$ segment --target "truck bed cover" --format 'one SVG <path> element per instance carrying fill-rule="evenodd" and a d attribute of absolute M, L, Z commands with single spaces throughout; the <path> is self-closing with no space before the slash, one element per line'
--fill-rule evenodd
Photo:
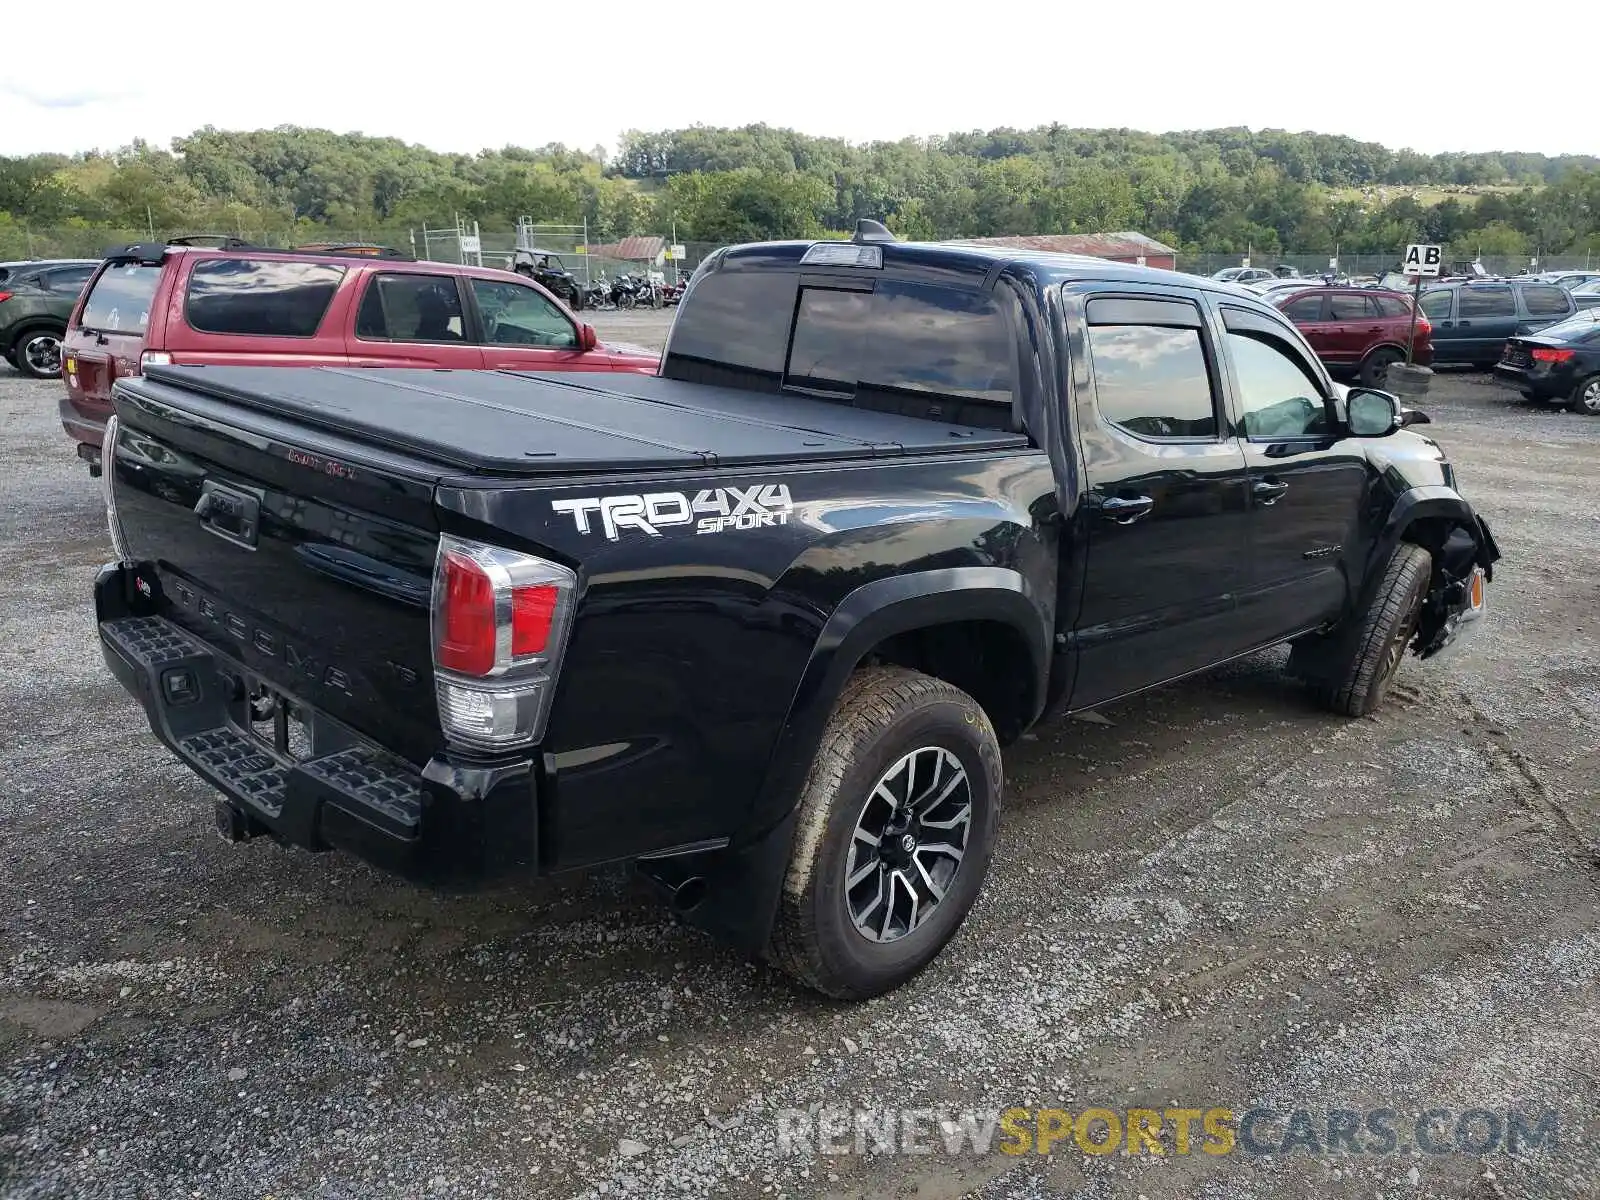
<path fill-rule="evenodd" d="M 167 387 L 174 387 L 476 473 L 517 475 L 787 463 L 1027 447 L 1026 435 L 854 408 L 848 404 L 621 373 L 591 381 L 564 374 L 390 368 L 191 366 L 151 366 L 143 377 L 119 385 L 159 401 Z"/>

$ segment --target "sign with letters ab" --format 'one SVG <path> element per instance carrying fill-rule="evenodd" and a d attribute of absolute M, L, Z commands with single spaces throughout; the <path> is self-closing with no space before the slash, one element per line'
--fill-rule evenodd
<path fill-rule="evenodd" d="M 1409 276 L 1434 277 L 1440 275 L 1442 264 L 1442 249 L 1440 245 L 1420 244 L 1411 244 L 1406 247 L 1402 268 L 1402 273 Z"/>

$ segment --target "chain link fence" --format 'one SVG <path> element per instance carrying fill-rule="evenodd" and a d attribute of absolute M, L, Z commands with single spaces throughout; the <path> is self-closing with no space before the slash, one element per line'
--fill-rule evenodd
<path fill-rule="evenodd" d="M 54 258 L 99 258 L 111 246 L 205 233 L 233 236 L 255 245 L 285 248 L 305 244 L 380 244 L 432 261 L 455 262 L 474 261 L 454 236 L 443 236 L 431 227 L 413 226 L 336 229 L 302 224 L 294 227 L 220 230 L 61 227 L 33 228 L 0 219 L 0 261 Z M 648 269 L 662 270 L 670 281 L 674 269 L 685 275 L 721 243 L 684 241 L 684 259 L 654 263 L 607 258 L 581 252 L 581 234 L 540 234 L 541 248 L 559 254 L 567 268 L 579 277 L 611 276 Z M 509 269 L 516 244 L 516 229 L 510 225 L 479 228 L 481 264 L 486 267 Z M 1331 251 L 1313 253 L 1249 254 L 1251 266 L 1270 269 L 1285 265 L 1311 277 L 1326 273 Z M 1376 275 L 1399 268 L 1400 248 L 1393 254 L 1338 254 L 1339 274 L 1350 276 Z M 1243 263 L 1244 250 L 1228 254 L 1178 255 L 1178 270 L 1203 276 Z M 1600 254 L 1539 255 L 1538 270 L 1600 269 Z M 1529 255 L 1483 255 L 1481 261 L 1488 274 L 1511 275 L 1530 269 Z M 1446 248 L 1446 259 L 1473 258 L 1469 251 L 1457 254 Z"/>

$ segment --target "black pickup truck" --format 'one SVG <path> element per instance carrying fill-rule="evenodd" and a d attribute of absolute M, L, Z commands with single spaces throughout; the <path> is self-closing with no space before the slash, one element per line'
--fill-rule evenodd
<path fill-rule="evenodd" d="M 661 884 L 684 917 L 837 997 L 865 997 L 896 987 L 938 954 L 974 903 L 995 845 L 1003 782 L 1000 748 L 1045 716 L 1090 708 L 1284 641 L 1317 698 L 1351 717 L 1378 706 L 1405 649 L 1433 656 L 1480 615 L 1498 551 L 1487 527 L 1458 492 L 1449 459 L 1390 394 L 1335 386 L 1295 328 L 1267 304 L 1195 277 L 1084 258 L 899 242 L 868 223 L 848 242 L 759 243 L 718 251 L 695 272 L 655 376 L 588 377 L 461 371 L 157 366 L 117 384 L 103 473 L 115 555 L 94 586 L 103 654 L 165 745 L 219 790 L 218 828 L 233 841 L 263 835 L 309 850 L 343 848 L 419 880 L 485 879 L 629 860 Z"/>

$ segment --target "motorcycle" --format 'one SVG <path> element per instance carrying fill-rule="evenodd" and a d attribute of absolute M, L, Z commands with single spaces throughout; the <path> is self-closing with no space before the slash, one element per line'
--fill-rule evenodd
<path fill-rule="evenodd" d="M 656 309 L 662 308 L 664 304 L 663 284 L 651 275 L 647 275 L 638 280 L 635 298 L 637 304 Z"/>
<path fill-rule="evenodd" d="M 616 308 L 623 310 L 633 309 L 637 304 L 637 283 L 631 275 L 622 275 L 613 279 L 609 299 Z"/>
<path fill-rule="evenodd" d="M 610 306 L 611 288 L 611 281 L 602 273 L 594 278 L 583 290 L 582 295 L 584 307 L 591 309 L 599 309 Z"/>

